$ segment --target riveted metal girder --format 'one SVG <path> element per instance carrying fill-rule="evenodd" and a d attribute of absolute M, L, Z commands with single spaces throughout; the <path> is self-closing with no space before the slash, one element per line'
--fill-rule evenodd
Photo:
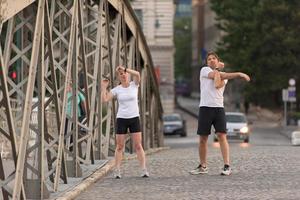
<path fill-rule="evenodd" d="M 146 41 L 129 2 L 125 0 L 30 0 L 16 0 L 19 4 L 14 7 L 12 1 L 2 1 L 0 3 L 0 121 L 0 145 L 1 149 L 0 160 L 0 199 L 47 199 L 50 193 L 58 190 L 62 184 L 68 183 L 68 177 L 82 177 L 82 169 L 86 166 L 95 164 L 96 160 L 105 159 L 115 151 L 115 130 L 116 102 L 103 103 L 100 96 L 103 76 L 111 80 L 110 89 L 118 83 L 115 76 L 115 69 L 119 64 L 140 71 L 142 80 L 139 91 L 140 108 L 143 136 L 143 144 L 145 149 L 162 146 L 163 142 L 162 125 L 162 110 L 157 82 L 149 50 Z M 80 119 L 81 107 L 73 106 L 78 104 L 80 97 L 84 98 L 85 120 Z M 132 151 L 130 143 L 128 150 Z"/>

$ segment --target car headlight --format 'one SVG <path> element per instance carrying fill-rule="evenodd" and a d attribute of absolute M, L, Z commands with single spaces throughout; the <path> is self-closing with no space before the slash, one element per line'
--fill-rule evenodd
<path fill-rule="evenodd" d="M 247 133 L 248 133 L 249 129 L 248 127 L 244 127 L 240 129 L 240 132 L 244 134 Z"/>

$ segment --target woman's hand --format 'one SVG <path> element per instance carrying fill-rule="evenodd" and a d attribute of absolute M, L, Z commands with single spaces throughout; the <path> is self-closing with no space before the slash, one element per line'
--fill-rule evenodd
<path fill-rule="evenodd" d="M 105 90 L 107 89 L 109 84 L 109 80 L 107 79 L 103 79 L 101 84 L 101 88 Z"/>
<path fill-rule="evenodd" d="M 122 66 L 118 66 L 116 69 L 117 72 L 121 70 L 124 71 L 125 71 L 125 67 Z"/>

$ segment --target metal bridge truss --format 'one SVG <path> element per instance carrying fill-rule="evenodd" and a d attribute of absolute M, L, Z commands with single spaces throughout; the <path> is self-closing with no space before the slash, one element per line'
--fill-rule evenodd
<path fill-rule="evenodd" d="M 68 177 L 82 177 L 82 168 L 96 163 L 95 161 L 105 159 L 114 152 L 115 145 L 114 134 L 114 125 L 116 109 L 116 102 L 103 103 L 100 97 L 101 81 L 104 74 L 111 80 L 111 87 L 118 84 L 115 75 L 115 67 L 121 64 L 140 71 L 141 75 L 141 84 L 139 93 L 141 118 L 143 134 L 143 144 L 145 149 L 162 146 L 163 142 L 162 129 L 162 109 L 152 61 L 143 33 L 128 1 L 124 0 L 20 0 L 14 1 L 2 0 L 0 4 L 0 121 L 0 134 L 2 147 L 0 157 L 0 199 L 25 199 L 30 198 L 39 199 L 48 198 L 50 192 L 57 192 L 61 185 L 69 182 Z M 67 117 L 67 86 L 71 87 L 73 105 L 77 105 L 77 96 L 80 91 L 87 101 L 87 118 L 86 123 L 80 123 L 77 118 L 78 106 L 73 106 L 73 117 Z M 131 151 L 131 144 L 127 141 L 127 149 Z"/>

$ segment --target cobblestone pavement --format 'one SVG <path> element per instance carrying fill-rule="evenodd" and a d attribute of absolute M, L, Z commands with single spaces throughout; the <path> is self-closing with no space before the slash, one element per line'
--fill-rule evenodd
<path fill-rule="evenodd" d="M 139 199 L 152 200 L 161 199 L 168 200 L 217 199 L 279 199 L 286 200 L 295 199 L 300 199 L 300 148 L 291 146 L 289 140 L 278 133 L 279 131 L 275 125 L 271 123 L 257 122 L 250 144 L 235 142 L 230 142 L 233 174 L 225 177 L 220 175 L 221 169 L 223 164 L 219 147 L 217 143 L 209 142 L 208 163 L 209 173 L 205 175 L 191 175 L 187 172 L 198 165 L 198 156 L 197 147 L 198 137 L 194 134 L 196 124 L 195 120 L 186 116 L 189 128 L 188 131 L 189 136 L 186 138 L 181 138 L 177 136 L 166 138 L 166 144 L 172 148 L 147 157 L 148 165 L 151 177 L 146 179 L 139 177 L 140 173 L 137 160 L 131 160 L 124 162 L 122 170 L 122 179 L 118 180 L 114 179 L 112 172 L 96 183 L 76 199 L 80 200 L 101 199 Z"/>
<path fill-rule="evenodd" d="M 232 160 L 233 173 L 230 177 L 219 176 L 222 165 L 219 149 L 216 147 L 209 150 L 209 174 L 205 175 L 191 175 L 187 172 L 197 165 L 197 151 L 195 148 L 175 149 L 170 149 L 147 157 L 151 177 L 147 179 L 139 177 L 138 164 L 136 160 L 129 161 L 124 163 L 122 172 L 124 176 L 119 180 L 114 179 L 112 173 L 98 182 L 91 188 L 80 195 L 77 199 L 85 200 L 90 199 L 147 199 L 151 200 L 162 199 L 245 199 L 300 199 L 300 169 L 299 148 L 288 146 L 267 146 L 269 147 L 258 146 L 251 148 L 241 148 L 237 145 L 231 148 L 232 154 L 231 156 Z"/>

